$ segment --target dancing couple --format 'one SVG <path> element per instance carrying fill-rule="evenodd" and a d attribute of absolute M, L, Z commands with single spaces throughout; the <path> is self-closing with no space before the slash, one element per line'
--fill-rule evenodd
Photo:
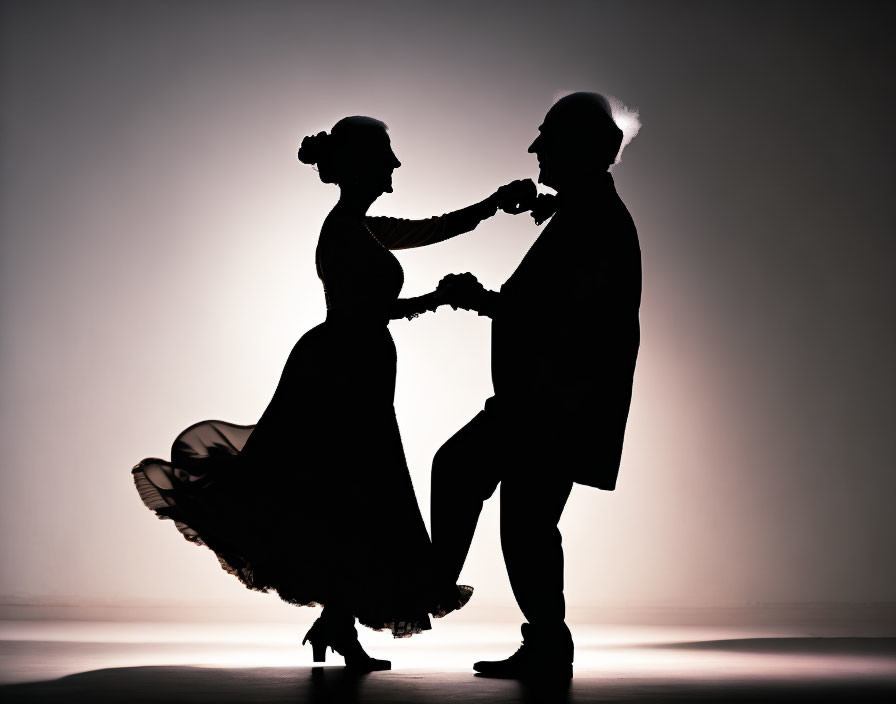
<path fill-rule="evenodd" d="M 320 662 L 328 646 L 345 657 L 346 667 L 359 671 L 390 669 L 390 662 L 370 657 L 359 644 L 355 622 L 404 638 L 430 628 L 430 616 L 441 617 L 466 605 L 473 588 L 457 584 L 484 501 L 500 486 L 502 548 L 513 592 L 524 616 L 522 647 L 506 660 L 474 663 L 482 675 L 510 677 L 572 677 L 573 642 L 565 621 L 562 549 L 558 523 L 574 482 L 611 491 L 615 488 L 639 342 L 640 253 L 635 226 L 609 175 L 623 138 L 602 95 L 575 92 L 552 105 L 528 151 L 538 158 L 540 182 L 556 191 L 557 196 L 537 196 L 532 181 L 513 181 L 474 206 L 420 221 L 366 215 L 378 196 L 392 191 L 392 172 L 400 166 L 383 122 L 367 117 L 342 118 L 329 132 L 304 138 L 298 156 L 303 163 L 316 165 L 321 181 L 339 186 L 340 198 L 322 224 L 315 263 L 326 294 L 327 319 L 303 335 L 290 354 L 270 403 L 254 427 L 207 420 L 189 427 L 173 442 L 171 462 L 146 458 L 132 470 L 142 501 L 160 517 L 172 520 L 187 540 L 212 548 L 224 568 L 251 590 L 274 590 L 289 604 L 324 606 L 305 638 Z M 393 405 L 397 353 L 387 325 L 391 319 L 411 318 L 444 304 L 492 317 L 492 369 L 494 392 L 482 411 L 438 450 L 432 468 L 431 540 L 422 518 L 407 467 Z M 499 210 L 514 214 L 530 211 L 537 222 L 551 220 L 500 291 L 488 291 L 470 274 L 448 274 L 431 294 L 400 299 L 404 271 L 391 250 L 428 246 L 471 231 Z"/>

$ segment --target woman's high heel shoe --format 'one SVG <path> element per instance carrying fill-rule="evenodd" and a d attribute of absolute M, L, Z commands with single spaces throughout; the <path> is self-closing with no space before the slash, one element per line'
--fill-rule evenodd
<path fill-rule="evenodd" d="M 306 634 L 302 642 L 303 646 L 307 642 L 311 643 L 314 662 L 324 662 L 327 647 L 343 656 L 346 668 L 358 672 L 367 672 L 391 669 L 391 661 L 372 658 L 366 653 L 358 640 L 354 627 L 334 629 L 319 617 Z"/>
<path fill-rule="evenodd" d="M 313 662 L 325 662 L 327 647 L 331 647 L 329 644 L 329 640 L 326 626 L 322 620 L 318 618 L 306 634 L 302 641 L 302 646 L 310 641 L 312 648 Z"/>

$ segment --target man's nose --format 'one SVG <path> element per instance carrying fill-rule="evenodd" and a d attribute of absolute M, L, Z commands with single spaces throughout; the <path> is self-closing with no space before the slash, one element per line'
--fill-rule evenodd
<path fill-rule="evenodd" d="M 540 136 L 535 138 L 535 139 L 528 148 L 528 153 L 534 153 L 537 151 L 539 144 L 540 140 Z"/>

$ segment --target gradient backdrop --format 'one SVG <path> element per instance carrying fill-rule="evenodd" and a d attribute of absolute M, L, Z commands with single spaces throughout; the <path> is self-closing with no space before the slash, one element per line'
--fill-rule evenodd
<path fill-rule="evenodd" d="M 141 506 L 128 470 L 143 456 L 166 456 L 176 432 L 205 417 L 252 424 L 266 405 L 292 344 L 325 314 L 312 257 L 321 221 L 338 194 L 294 158 L 299 140 L 349 114 L 368 114 L 387 121 L 402 168 L 373 213 L 410 217 L 438 214 L 480 200 L 505 181 L 537 174 L 527 147 L 555 95 L 568 90 L 598 90 L 639 109 L 643 126 L 613 176 L 639 227 L 644 263 L 643 339 L 619 488 L 614 494 L 576 487 L 563 519 L 569 602 L 577 606 L 891 600 L 896 596 L 894 365 L 894 184 L 893 11 L 885 3 L 647 2 L 517 3 L 33 2 L 2 4 L 2 262 L 2 492 L 0 496 L 0 597 L 121 603 L 210 599 L 247 612 L 275 597 L 251 594 L 220 570 L 212 554 L 188 544 Z M 399 352 L 398 413 L 420 505 L 428 515 L 430 461 L 437 447 L 477 411 L 490 392 L 488 322 L 469 313 L 447 311 L 392 326 Z M 430 290 L 444 273 L 472 270 L 490 288 L 502 284 L 539 232 L 530 219 L 500 214 L 471 236 L 401 255 L 408 296 Z M 488 504 L 464 577 L 481 605 L 513 605 L 501 561 L 495 501 Z"/>

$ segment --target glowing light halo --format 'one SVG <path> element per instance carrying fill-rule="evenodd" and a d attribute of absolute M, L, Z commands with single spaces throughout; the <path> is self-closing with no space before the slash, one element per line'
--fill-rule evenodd
<path fill-rule="evenodd" d="M 622 140 L 619 151 L 616 157 L 614 164 L 620 163 L 624 149 L 637 135 L 641 128 L 641 123 L 638 109 L 628 107 L 620 100 L 612 96 L 606 96 L 611 108 L 611 114 L 612 118 L 623 134 Z"/>

